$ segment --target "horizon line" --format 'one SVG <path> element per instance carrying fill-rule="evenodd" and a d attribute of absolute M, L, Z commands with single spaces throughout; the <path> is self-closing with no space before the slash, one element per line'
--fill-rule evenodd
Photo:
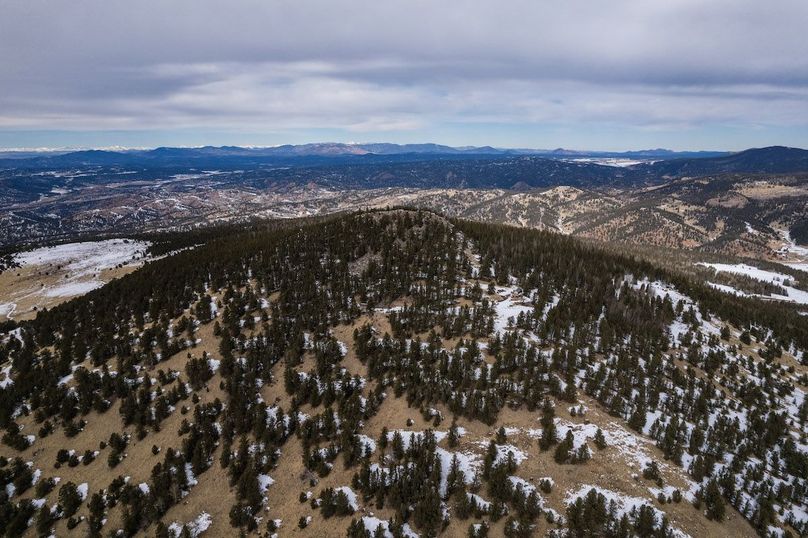
<path fill-rule="evenodd" d="M 487 148 L 503 151 L 518 151 L 544 153 L 563 151 L 583 153 L 616 153 L 649 152 L 689 153 L 706 152 L 736 153 L 752 149 L 760 149 L 768 147 L 782 147 L 794 149 L 805 149 L 798 146 L 792 146 L 777 144 L 746 147 L 739 149 L 673 149 L 662 147 L 646 147 L 638 149 L 624 149 L 618 150 L 586 148 L 582 149 L 565 147 L 543 148 L 508 146 L 480 145 L 453 145 L 436 142 L 413 142 L 403 143 L 379 141 L 347 142 L 320 140 L 310 142 L 274 144 L 223 144 L 181 145 L 128 146 L 122 145 L 97 146 L 89 145 L 65 146 L 28 146 L 16 147 L 12 146 L 0 147 L 0 153 L 44 153 L 94 151 L 122 152 L 131 151 L 148 151 L 162 148 L 185 149 L 221 148 L 228 147 L 244 149 L 271 149 L 285 146 L 296 147 L 315 145 L 325 145 L 360 146 L 378 144 L 387 144 L 395 146 L 431 145 L 442 146 L 456 150 L 468 150 Z"/>

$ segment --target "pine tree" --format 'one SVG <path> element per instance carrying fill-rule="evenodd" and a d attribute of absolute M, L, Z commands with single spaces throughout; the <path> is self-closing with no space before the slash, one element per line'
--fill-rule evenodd
<path fill-rule="evenodd" d="M 59 499 L 59 505 L 64 517 L 69 517 L 76 513 L 82 502 L 82 499 L 79 493 L 76 485 L 72 482 L 66 482 L 60 489 L 58 497 Z"/>
<path fill-rule="evenodd" d="M 103 525 L 103 521 L 105 514 L 105 504 L 102 491 L 93 494 L 88 505 L 89 510 L 88 523 L 90 536 L 99 536 Z"/>
<path fill-rule="evenodd" d="M 455 453 L 452 457 L 446 481 L 447 485 L 446 492 L 446 498 L 451 497 L 454 492 L 460 485 L 464 483 L 464 476 L 460 468 L 458 458 Z"/>
<path fill-rule="evenodd" d="M 540 420 L 542 427 L 542 435 L 539 442 L 540 450 L 548 450 L 551 446 L 557 442 L 556 435 L 556 429 L 554 421 L 555 413 L 554 407 L 549 399 L 545 399 L 542 409 L 542 417 Z"/>
<path fill-rule="evenodd" d="M 715 480 L 709 480 L 705 488 L 703 498 L 705 504 L 707 517 L 712 520 L 723 521 L 726 509 L 724 500 L 720 488 Z"/>
<path fill-rule="evenodd" d="M 455 448 L 459 444 L 459 440 L 460 436 L 456 420 L 456 417 L 454 417 L 448 433 L 447 440 L 448 446 L 451 448 Z"/>
<path fill-rule="evenodd" d="M 36 519 L 36 530 L 39 536 L 50 536 L 54 521 L 54 517 L 46 503 L 38 511 Z"/>
<path fill-rule="evenodd" d="M 574 438 L 571 430 L 568 430 L 564 440 L 558 444 L 554 453 L 554 460 L 558 463 L 567 463 L 571 458 L 570 452 L 574 447 Z"/>
<path fill-rule="evenodd" d="M 170 534 L 167 526 L 161 520 L 157 524 L 155 531 L 155 538 L 171 538 L 171 534 Z"/>
<path fill-rule="evenodd" d="M 598 428 L 595 435 L 594 440 L 595 444 L 598 449 L 604 449 L 608 446 L 604 435 L 601 429 Z"/>

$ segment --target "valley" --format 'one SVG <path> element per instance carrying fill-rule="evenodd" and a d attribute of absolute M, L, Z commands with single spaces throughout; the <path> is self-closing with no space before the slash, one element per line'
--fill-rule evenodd
<path fill-rule="evenodd" d="M 219 224 L 242 223 L 257 219 L 295 218 L 385 207 L 412 207 L 432 210 L 450 216 L 552 231 L 602 242 L 614 242 L 665 249 L 680 249 L 795 264 L 806 263 L 806 253 L 791 238 L 805 242 L 804 233 L 795 228 L 808 220 L 808 177 L 803 149 L 765 148 L 731 156 L 632 162 L 624 166 L 606 166 L 594 159 L 572 161 L 533 156 L 413 154 L 264 156 L 230 150 L 220 156 L 204 149 L 165 151 L 145 156 L 97 152 L 77 158 L 73 154 L 37 159 L 0 160 L 10 168 L 0 169 L 0 228 L 3 232 L 0 246 L 9 251 L 29 245 L 169 231 L 181 231 Z M 694 169 L 707 175 L 687 176 Z"/>

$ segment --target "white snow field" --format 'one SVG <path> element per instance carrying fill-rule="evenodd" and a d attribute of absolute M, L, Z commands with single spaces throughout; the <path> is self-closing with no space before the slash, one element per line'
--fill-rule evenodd
<path fill-rule="evenodd" d="M 792 260 L 790 261 L 783 262 L 783 264 L 798 270 L 808 272 L 808 247 L 798 245 L 792 238 L 788 229 L 781 232 L 785 244 L 778 252 L 790 258 Z"/>
<path fill-rule="evenodd" d="M 144 263 L 150 242 L 127 239 L 109 239 L 111 240 L 79 242 L 40 248 L 15 254 L 14 259 L 20 267 L 6 271 L 3 275 L 2 295 L 0 295 L 0 317 L 10 319 L 29 311 L 33 307 L 47 307 L 72 297 L 79 296 L 102 286 L 112 278 L 102 273 L 120 266 L 136 267 Z"/>
<path fill-rule="evenodd" d="M 787 295 L 772 294 L 771 296 L 754 295 L 746 293 L 740 290 L 727 286 L 709 283 L 715 288 L 725 292 L 743 296 L 755 296 L 763 298 L 768 298 L 801 304 L 808 305 L 808 292 L 792 287 L 794 278 L 789 275 L 761 269 L 756 267 L 741 263 L 737 264 L 715 263 L 710 263 L 700 262 L 696 265 L 713 268 L 716 272 L 725 272 L 734 274 L 745 275 L 758 281 L 770 283 L 778 285 L 786 289 Z"/>
<path fill-rule="evenodd" d="M 101 286 L 104 283 L 97 279 L 97 274 L 103 270 L 113 268 L 121 264 L 126 264 L 143 258 L 150 243 L 125 239 L 112 239 L 102 241 L 73 243 L 41 248 L 17 254 L 14 259 L 23 267 L 31 265 L 50 266 L 61 266 L 63 270 L 68 272 L 67 282 L 47 290 L 47 296 L 71 296 L 81 294 Z"/>

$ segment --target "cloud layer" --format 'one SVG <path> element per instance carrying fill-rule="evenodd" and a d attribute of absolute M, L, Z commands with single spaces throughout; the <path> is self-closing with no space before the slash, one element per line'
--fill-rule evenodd
<path fill-rule="evenodd" d="M 130 0 L 0 1 L 0 132 L 11 133 L 27 130 L 90 131 L 201 131 L 285 134 L 320 130 L 355 139 L 434 139 L 433 133 L 469 133 L 469 143 L 477 143 L 488 131 L 493 143 L 535 145 L 554 133 L 592 143 L 582 132 L 647 134 L 648 141 L 673 140 L 670 133 L 689 133 L 700 142 L 725 133 L 733 143 L 753 142 L 765 135 L 808 146 L 808 42 L 805 38 L 808 4 L 802 0 L 768 2 L 740 0 L 594 1 L 400 1 L 240 0 L 235 2 Z"/>

